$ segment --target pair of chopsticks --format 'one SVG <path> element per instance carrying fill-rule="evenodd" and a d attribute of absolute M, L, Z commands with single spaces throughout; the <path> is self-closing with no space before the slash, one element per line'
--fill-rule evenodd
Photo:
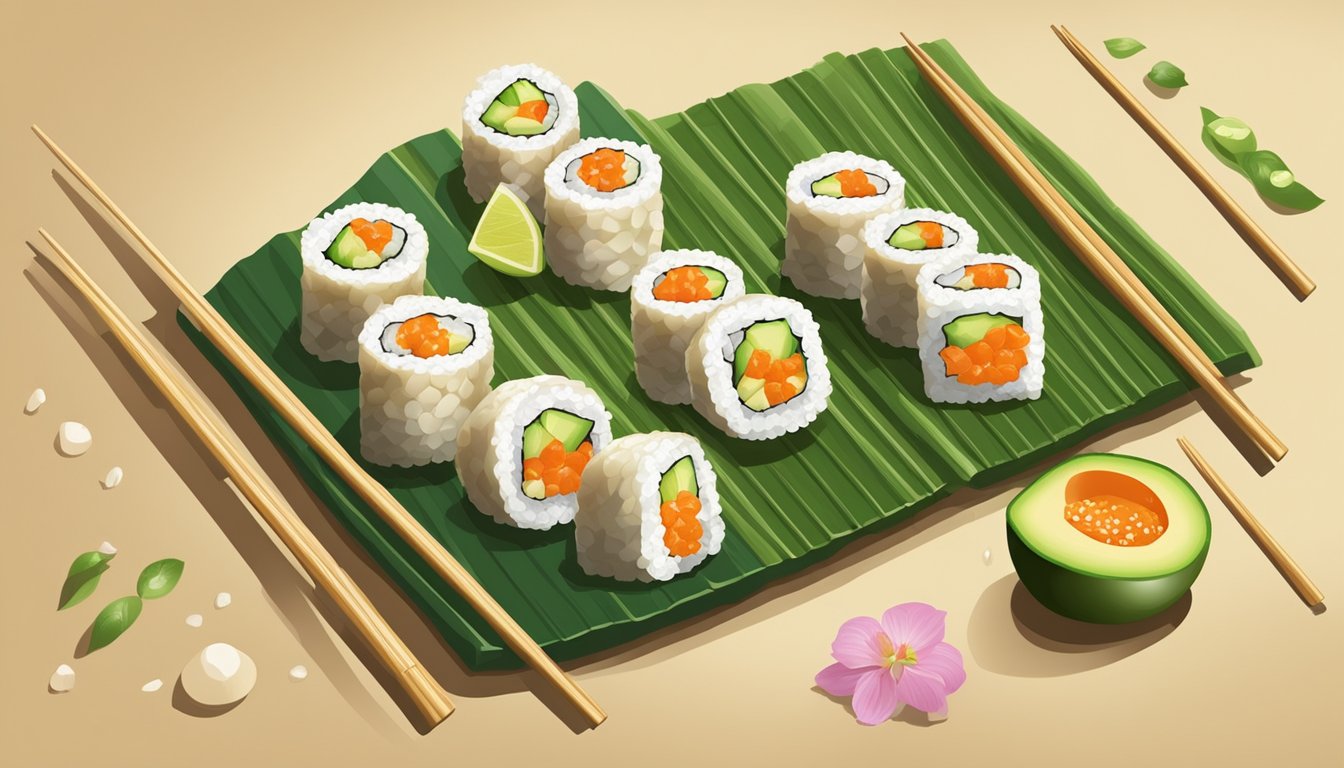
<path fill-rule="evenodd" d="M 277 491 L 245 457 L 241 449 L 226 436 L 221 420 L 205 407 L 202 398 L 191 389 L 186 380 L 147 339 L 145 333 L 136 326 L 45 229 L 39 228 L 39 234 L 47 241 L 56 257 L 55 263 L 107 325 L 115 337 L 222 466 L 238 488 L 314 580 L 327 593 L 373 649 L 380 660 L 432 727 L 446 718 L 454 708 L 446 692 L 433 679 L 366 596 Z"/>
<path fill-rule="evenodd" d="M 1175 138 L 1109 70 L 1063 25 L 1052 25 L 1051 29 L 1079 62 L 1193 182 L 1249 246 L 1278 273 L 1299 300 L 1303 300 L 1315 290 L 1316 284 L 1251 218 Z"/>
<path fill-rule="evenodd" d="M 1211 398 L 1262 451 L 1275 461 L 1282 460 L 1288 449 L 1224 382 L 1214 363 L 1130 268 L 1063 197 L 990 116 L 922 49 L 902 32 L 908 53 L 922 74 L 979 142 L 1008 174 L 1053 228 L 1092 272 L 1126 308 L 1162 345 Z"/>
<path fill-rule="evenodd" d="M 35 125 L 31 128 L 51 152 L 142 246 L 195 325 L 305 441 L 354 491 L 499 634 L 507 646 L 562 694 L 594 728 L 604 722 L 607 714 L 568 674 L 564 672 L 488 592 L 380 483 L 370 476 L 234 330 L 115 203 L 51 138 Z"/>
<path fill-rule="evenodd" d="M 1198 471 L 1249 535 L 1307 606 L 1314 609 L 1323 604 L 1324 596 L 1302 569 L 1250 511 L 1230 487 L 1185 437 L 1178 437 L 1177 443 Z"/>

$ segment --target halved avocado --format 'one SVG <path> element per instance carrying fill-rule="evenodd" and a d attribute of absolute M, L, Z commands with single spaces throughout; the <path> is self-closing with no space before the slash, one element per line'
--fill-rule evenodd
<path fill-rule="evenodd" d="M 1190 588 L 1205 562 L 1210 542 L 1210 519 L 1203 501 L 1186 480 L 1165 466 L 1139 458 L 1114 454 L 1084 454 L 1063 462 L 1040 476 L 1010 503 L 1006 514 L 1008 549 L 1019 578 L 1031 594 L 1047 608 L 1069 618 L 1093 623 L 1121 624 L 1154 616 L 1177 602 Z M 1122 514 L 1113 544 L 1092 537 L 1079 528 L 1065 508 L 1107 496 L 1102 508 L 1109 511 L 1113 500 L 1124 510 L 1144 508 L 1165 525 L 1149 543 L 1121 545 L 1129 515 Z"/>

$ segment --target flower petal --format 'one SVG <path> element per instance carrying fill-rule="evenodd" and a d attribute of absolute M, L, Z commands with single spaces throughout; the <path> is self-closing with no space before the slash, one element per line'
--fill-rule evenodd
<path fill-rule="evenodd" d="M 935 674 L 940 677 L 946 694 L 950 694 L 959 689 L 966 679 L 963 658 L 959 650 L 946 642 L 937 644 L 919 655 L 915 667 L 925 672 Z"/>
<path fill-rule="evenodd" d="M 852 702 L 853 709 L 858 722 L 865 725 L 877 725 L 891 718 L 898 706 L 901 700 L 897 692 L 897 683 L 887 669 L 872 669 L 862 674 L 857 681 Z"/>
<path fill-rule="evenodd" d="M 848 697 L 853 695 L 858 679 L 872 670 L 872 668 L 852 669 L 840 663 L 835 663 L 821 670 L 815 677 L 816 684 L 832 696 L 839 696 Z"/>
<path fill-rule="evenodd" d="M 882 633 L 882 626 L 872 617 L 856 617 L 842 624 L 832 645 L 832 655 L 839 662 L 852 669 L 859 669 L 880 666 L 884 662 L 877 637 Z"/>
<path fill-rule="evenodd" d="M 904 644 L 914 649 L 918 655 L 929 647 L 943 641 L 946 613 L 924 603 L 912 602 L 894 606 L 882 615 L 881 625 L 895 645 Z"/>
<path fill-rule="evenodd" d="M 941 712 L 947 708 L 946 693 L 942 679 L 935 674 L 921 670 L 920 664 L 905 668 L 895 686 L 898 699 L 923 712 Z M 857 690 L 855 699 L 857 703 Z"/>

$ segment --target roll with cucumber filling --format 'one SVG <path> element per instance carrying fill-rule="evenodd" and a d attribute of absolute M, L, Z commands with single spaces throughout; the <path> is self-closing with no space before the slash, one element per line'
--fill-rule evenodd
<path fill-rule="evenodd" d="M 921 221 L 906 222 L 896 228 L 888 238 L 887 243 L 894 248 L 910 251 L 918 251 L 954 247 L 960 240 L 960 234 L 954 228 L 935 221 Z"/>
<path fill-rule="evenodd" d="M 661 301 L 688 303 L 718 299 L 722 297 L 728 281 L 724 273 L 718 269 L 701 265 L 687 265 L 671 269 L 661 274 L 654 280 L 652 292 L 653 297 Z"/>
<path fill-rule="evenodd" d="M 558 101 L 554 95 L 544 91 L 529 79 L 518 79 L 503 89 L 485 110 L 480 119 L 483 124 L 497 132 L 510 136 L 524 137 L 545 134 L 554 124 L 558 115 Z"/>
<path fill-rule="evenodd" d="M 475 330 L 471 324 L 452 316 L 426 313 L 400 322 L 389 323 L 382 332 L 380 341 L 382 349 L 389 354 L 401 356 L 413 356 L 424 359 L 440 356 L 458 354 L 467 349 L 474 342 Z"/>
<path fill-rule="evenodd" d="M 661 521 L 665 529 L 663 543 L 671 557 L 688 557 L 699 552 L 702 546 L 703 528 L 697 517 L 702 509 L 693 458 L 688 455 L 679 459 L 661 476 L 659 487 L 661 505 L 659 511 Z"/>
<path fill-rule="evenodd" d="M 639 160 L 623 150 L 603 147 L 575 159 L 566 166 L 564 180 L 566 186 L 577 191 L 588 193 L 613 193 L 634 184 L 639 178 L 641 169 Z"/>
<path fill-rule="evenodd" d="M 938 276 L 934 281 L 937 285 L 947 288 L 966 291 L 970 290 L 999 288 L 1006 289 L 1017 289 L 1021 284 L 1021 274 L 1014 267 L 1001 263 L 983 263 L 964 266 Z"/>
<path fill-rule="evenodd" d="M 858 169 L 844 169 L 828 175 L 812 182 L 810 189 L 814 197 L 854 198 L 878 196 L 886 193 L 890 185 L 889 181 L 881 176 Z"/>
<path fill-rule="evenodd" d="M 559 409 L 545 409 L 523 430 L 521 489 L 527 497 L 538 500 L 575 493 L 580 489 L 582 472 L 593 455 L 594 448 L 590 436 L 595 422 Z"/>
<path fill-rule="evenodd" d="M 406 241 L 406 230 L 386 220 L 380 219 L 372 220 L 357 217 L 339 231 L 325 252 L 326 258 L 340 267 L 357 270 L 377 268 L 402 252 Z"/>
<path fill-rule="evenodd" d="M 972 386 L 981 384 L 1002 385 L 1017 380 L 1028 361 L 1026 349 L 1031 340 L 1029 335 L 1023 328 L 1021 319 L 1000 314 L 978 313 L 959 317 L 944 326 L 943 331 L 947 344 L 939 353 L 944 362 L 947 378 L 955 377 L 958 383 Z"/>
<path fill-rule="evenodd" d="M 741 331 L 731 335 L 724 351 L 724 359 L 732 363 L 734 380 L 738 396 L 744 407 L 756 412 L 761 412 L 787 402 L 802 393 L 806 387 L 808 378 L 805 358 L 800 350 L 801 342 L 785 319 L 757 321 Z"/>

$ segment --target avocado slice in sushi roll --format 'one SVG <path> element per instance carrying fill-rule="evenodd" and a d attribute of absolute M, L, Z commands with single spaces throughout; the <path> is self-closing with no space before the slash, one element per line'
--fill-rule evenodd
<path fill-rule="evenodd" d="M 934 221 L 915 221 L 906 223 L 895 229 L 888 239 L 888 244 L 897 249 L 912 251 L 941 248 L 951 248 L 961 239 L 959 233 L 953 228 Z"/>
<path fill-rule="evenodd" d="M 785 319 L 754 322 L 740 333 L 741 339 L 734 347 L 730 358 L 733 364 L 735 386 L 739 397 L 745 407 L 760 412 L 788 401 L 800 394 L 806 387 L 807 375 L 805 359 L 800 350 L 800 341 Z"/>
<path fill-rule="evenodd" d="M 481 115 L 481 122 L 497 132 L 512 136 L 530 136 L 546 133 L 555 122 L 558 103 L 554 95 L 543 91 L 534 83 L 526 79 L 518 79 L 502 90 Z"/>
<path fill-rule="evenodd" d="M 947 376 L 956 378 L 959 383 L 969 385 L 989 384 L 1000 385 L 1017 380 L 1028 361 L 1026 349 L 1031 340 L 1021 324 L 1022 319 L 998 314 L 978 313 L 959 317 L 944 326 L 944 335 L 948 345 L 938 353 L 944 362 Z"/>
<path fill-rule="evenodd" d="M 687 303 L 721 298 L 727 285 L 727 278 L 723 272 L 711 267 L 699 265 L 688 265 L 670 269 L 655 279 L 652 292 L 654 298 L 663 301 Z"/>
<path fill-rule="evenodd" d="M 363 218 L 356 218 L 339 231 L 325 252 L 326 257 L 336 265 L 349 269 L 369 269 L 376 268 L 400 254 L 406 243 L 406 230 L 388 221 L 380 219 L 371 221 Z"/>
<path fill-rule="evenodd" d="M 688 455 L 678 459 L 660 479 L 660 517 L 665 530 L 663 542 L 671 556 L 688 557 L 700 551 L 703 529 L 697 517 L 702 507 L 698 495 L 699 491 L 692 457 Z"/>
<path fill-rule="evenodd" d="M 889 182 L 880 176 L 857 169 L 848 169 L 835 172 L 813 182 L 810 187 L 813 195 L 820 197 L 845 198 L 868 197 L 884 194 L 889 187 Z"/>
<path fill-rule="evenodd" d="M 522 449 L 523 471 L 521 486 L 524 494 L 533 499 L 542 500 L 555 496 L 573 493 L 579 489 L 583 470 L 593 454 L 593 447 L 590 437 L 595 422 L 559 409 L 546 409 L 524 428 Z"/>
<path fill-rule="evenodd" d="M 389 323 L 384 329 L 381 338 L 381 346 L 387 353 L 402 356 L 409 355 L 421 358 L 458 354 L 467 349 L 474 340 L 475 330 L 469 323 L 448 315 L 423 314 L 400 322 Z"/>

